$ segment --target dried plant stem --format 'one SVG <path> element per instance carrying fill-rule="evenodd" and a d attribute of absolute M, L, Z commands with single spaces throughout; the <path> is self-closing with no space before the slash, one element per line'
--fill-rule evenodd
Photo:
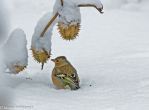
<path fill-rule="evenodd" d="M 102 15 L 103 11 L 102 13 L 103 5 L 102 8 L 98 8 L 94 5 L 86 4 L 87 5 L 81 4 L 77 6 L 80 7 L 93 7 L 96 8 Z"/>
<path fill-rule="evenodd" d="M 61 1 L 61 5 L 63 6 L 63 0 L 59 0 Z"/>
<path fill-rule="evenodd" d="M 43 37 L 43 35 L 44 35 L 46 31 L 56 18 L 59 14 L 58 11 L 55 15 L 45 28 L 41 34 L 41 37 Z"/>

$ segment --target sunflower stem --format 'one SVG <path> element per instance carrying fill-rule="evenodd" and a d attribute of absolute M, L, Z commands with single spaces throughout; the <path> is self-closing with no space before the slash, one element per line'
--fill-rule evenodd
<path fill-rule="evenodd" d="M 43 37 L 46 31 L 49 27 L 54 21 L 59 14 L 58 11 L 48 24 L 45 28 L 41 34 L 41 37 Z"/>
<path fill-rule="evenodd" d="M 61 1 L 61 5 L 63 6 L 63 0 L 59 0 Z"/>
<path fill-rule="evenodd" d="M 93 7 L 97 9 L 101 14 L 105 13 L 103 11 L 102 13 L 103 5 L 102 8 L 98 8 L 94 5 L 89 4 L 83 5 L 85 4 L 81 4 L 77 6 L 80 7 Z"/>

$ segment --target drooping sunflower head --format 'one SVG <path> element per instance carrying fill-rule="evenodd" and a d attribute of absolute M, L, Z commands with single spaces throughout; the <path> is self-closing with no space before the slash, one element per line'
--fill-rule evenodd
<path fill-rule="evenodd" d="M 39 63 L 42 63 L 42 68 L 40 69 L 43 69 L 44 63 L 48 63 L 47 62 L 50 57 L 51 53 L 51 51 L 47 52 L 43 47 L 42 51 L 37 51 L 32 47 L 31 46 L 32 53 L 35 60 L 36 61 Z"/>
<path fill-rule="evenodd" d="M 76 38 L 77 35 L 78 37 L 78 33 L 80 29 L 80 23 L 78 23 L 75 25 L 71 25 L 71 23 L 68 23 L 66 26 L 63 22 L 59 22 L 58 24 L 58 28 L 62 38 L 66 40 L 72 40 Z M 65 25 L 65 26 L 64 27 L 64 25 Z"/>

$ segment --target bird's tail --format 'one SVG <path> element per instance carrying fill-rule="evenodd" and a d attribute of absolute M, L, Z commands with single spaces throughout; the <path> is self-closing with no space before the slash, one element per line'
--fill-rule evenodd
<path fill-rule="evenodd" d="M 76 90 L 80 88 L 78 78 L 73 76 L 68 75 L 67 74 L 63 80 L 65 85 L 68 85 L 71 89 L 72 90 Z"/>
<path fill-rule="evenodd" d="M 69 86 L 71 90 L 76 90 L 80 88 L 79 84 L 79 80 L 77 75 L 72 75 L 62 74 L 60 75 L 55 75 L 58 77 L 62 80 L 65 86 Z"/>
<path fill-rule="evenodd" d="M 71 89 L 72 90 L 76 90 L 80 88 L 80 86 L 78 85 L 76 86 L 69 84 L 69 86 Z"/>

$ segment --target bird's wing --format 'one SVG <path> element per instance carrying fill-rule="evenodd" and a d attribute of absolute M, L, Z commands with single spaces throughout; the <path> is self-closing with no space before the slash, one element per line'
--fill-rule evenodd
<path fill-rule="evenodd" d="M 60 73 L 62 74 L 59 73 L 58 75 L 54 75 L 59 78 L 64 82 L 65 86 L 67 85 L 72 89 L 70 90 L 75 90 L 80 88 L 79 85 L 79 79 L 77 73 L 75 74 L 68 74 Z"/>

